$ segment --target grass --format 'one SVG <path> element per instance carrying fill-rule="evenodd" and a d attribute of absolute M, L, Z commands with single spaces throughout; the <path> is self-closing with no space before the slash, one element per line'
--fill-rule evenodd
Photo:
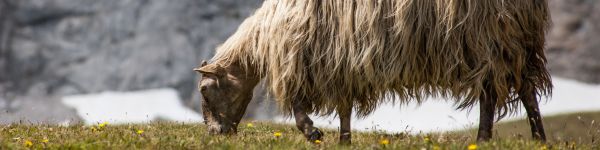
<path fill-rule="evenodd" d="M 575 142 L 579 144 L 587 144 L 600 145 L 600 112 L 581 112 L 583 113 L 578 113 L 548 117 L 543 120 L 547 136 L 549 141 Z M 500 124 L 495 127 L 497 136 L 504 138 L 529 138 L 531 133 L 528 122 L 525 120 L 519 120 Z M 600 149 L 597 145 L 596 149 Z"/>
<path fill-rule="evenodd" d="M 337 138 L 338 134 L 335 130 L 329 129 L 325 130 L 325 139 L 319 144 L 313 144 L 307 141 L 293 125 L 284 125 L 265 122 L 252 122 L 251 127 L 245 123 L 239 126 L 239 134 L 231 136 L 211 136 L 206 134 L 205 126 L 201 124 L 159 123 L 128 125 L 101 125 L 89 126 L 77 125 L 65 127 L 48 125 L 0 125 L 0 149 L 138 149 L 464 149 L 468 149 L 469 145 L 474 144 L 474 132 L 468 131 L 445 133 L 411 135 L 404 133 L 395 133 L 391 134 L 380 132 L 353 132 L 353 145 L 337 145 Z M 530 140 L 527 123 L 523 121 L 501 123 L 496 127 L 497 136 L 490 142 L 476 144 L 477 149 L 600 149 L 599 144 L 595 139 L 599 136 L 599 126 L 591 121 L 600 119 L 600 112 L 593 113 L 581 113 L 545 118 L 546 126 L 550 141 L 545 144 Z M 276 136 L 277 132 L 281 136 Z"/>

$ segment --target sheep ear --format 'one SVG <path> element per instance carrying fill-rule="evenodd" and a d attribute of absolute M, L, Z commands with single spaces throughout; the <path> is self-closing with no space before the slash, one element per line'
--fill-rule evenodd
<path fill-rule="evenodd" d="M 208 64 L 206 60 L 203 60 L 201 63 L 200 67 L 197 67 L 193 69 L 193 70 L 203 74 L 205 73 L 209 73 L 208 70 L 209 72 L 208 68 L 204 68 L 203 70 L 203 66 L 204 67 Z"/>
<path fill-rule="evenodd" d="M 202 74 L 210 74 L 215 75 L 219 77 L 223 77 L 225 74 L 226 73 L 225 68 L 217 64 L 206 64 L 206 62 L 203 62 L 201 66 L 201 67 L 194 68 L 194 71 L 196 71 Z"/>
<path fill-rule="evenodd" d="M 210 72 L 206 69 L 202 67 L 196 67 L 198 68 L 194 68 L 193 70 L 199 73 L 206 74 L 204 73 L 208 73 Z"/>

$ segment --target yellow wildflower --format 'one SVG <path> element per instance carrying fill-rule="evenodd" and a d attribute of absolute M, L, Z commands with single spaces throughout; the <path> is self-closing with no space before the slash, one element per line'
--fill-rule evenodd
<path fill-rule="evenodd" d="M 247 125 L 246 126 L 250 128 L 255 126 L 251 123 L 247 123 Z"/>
<path fill-rule="evenodd" d="M 33 142 L 29 140 L 25 140 L 24 142 L 24 146 L 26 147 L 30 147 L 33 146 Z"/>
<path fill-rule="evenodd" d="M 145 131 L 143 130 L 137 130 L 136 133 L 140 135 Z"/>
<path fill-rule="evenodd" d="M 440 150 L 440 147 L 436 145 L 431 148 L 434 150 Z"/>
<path fill-rule="evenodd" d="M 44 139 L 43 138 L 42 143 L 48 143 L 50 141 L 48 139 Z"/>
<path fill-rule="evenodd" d="M 99 123 L 98 127 L 102 128 L 108 125 L 108 122 L 104 122 L 100 124 Z"/>
<path fill-rule="evenodd" d="M 547 146 L 546 145 L 542 145 L 540 148 L 540 150 L 547 150 Z"/>
<path fill-rule="evenodd" d="M 423 142 L 429 142 L 431 140 L 427 137 L 426 136 L 423 140 L 425 141 Z"/>
<path fill-rule="evenodd" d="M 280 132 L 275 132 L 273 135 L 276 137 L 281 137 L 282 135 L 282 133 Z"/>
<path fill-rule="evenodd" d="M 475 144 L 471 144 L 468 146 L 468 150 L 475 150 L 479 147 Z"/>
<path fill-rule="evenodd" d="M 315 140 L 314 142 L 315 144 L 319 144 L 323 141 L 318 140 Z"/>
<path fill-rule="evenodd" d="M 389 140 L 387 139 L 382 139 L 379 143 L 382 145 L 388 145 L 389 144 Z"/>

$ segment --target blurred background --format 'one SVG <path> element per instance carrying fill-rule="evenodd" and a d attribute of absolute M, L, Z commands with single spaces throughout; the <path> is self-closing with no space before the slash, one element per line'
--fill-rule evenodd
<path fill-rule="evenodd" d="M 261 4 L 260 0 L 53 0 L 0 0 L 0 123 L 35 123 L 68 124 L 80 122 L 92 123 L 101 121 L 130 122 L 139 122 L 155 120 L 199 121 L 200 97 L 195 88 L 199 76 L 191 70 L 202 61 L 210 59 L 214 53 L 214 49 L 235 31 L 239 24 Z M 600 96 L 600 0 L 550 0 L 550 9 L 552 13 L 553 27 L 548 35 L 547 54 L 549 61 L 548 66 L 558 86 L 554 97 L 549 103 L 557 101 L 556 108 L 543 108 L 559 114 L 563 103 L 580 103 L 586 107 L 572 106 L 569 111 L 600 111 Z M 278 116 L 276 105 L 266 97 L 262 88 L 256 88 L 255 97 L 246 114 L 248 119 L 266 119 L 285 120 Z M 452 104 L 425 103 L 421 108 L 408 107 L 420 112 L 414 114 L 427 114 L 429 110 L 439 111 L 438 107 L 463 115 L 469 112 L 453 111 Z M 332 124 L 331 118 L 321 118 L 321 124 Z M 367 123 L 373 125 L 379 117 L 375 114 Z M 380 114 L 395 113 L 381 109 Z M 457 117 L 440 115 L 455 121 Z M 575 101 L 573 94 L 580 97 L 581 101 Z M 404 122 L 408 127 L 411 122 Z"/>

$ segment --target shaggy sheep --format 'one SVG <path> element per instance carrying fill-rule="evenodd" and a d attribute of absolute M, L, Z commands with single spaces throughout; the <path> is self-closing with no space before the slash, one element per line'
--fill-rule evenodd
<path fill-rule="evenodd" d="M 219 47 L 210 64 L 203 63 L 201 67 L 193 69 L 203 74 L 199 87 L 203 95 L 203 112 L 211 133 L 234 133 L 252 94 L 252 90 L 261 79 L 265 79 L 269 90 L 286 114 L 294 116 L 298 127 L 310 141 L 320 139 L 323 134 L 313 126 L 308 114 L 328 115 L 336 112 L 341 119 L 340 142 L 350 142 L 350 120 L 353 109 L 358 116 L 366 116 L 384 102 L 419 103 L 427 96 L 439 96 L 453 99 L 459 109 L 468 109 L 476 103 L 480 105 L 480 118 L 478 140 L 487 140 L 491 138 L 493 121 L 518 110 L 519 100 L 526 109 L 534 139 L 545 140 L 538 104 L 538 97 L 550 94 L 552 86 L 550 76 L 545 66 L 546 60 L 544 52 L 545 34 L 550 21 L 546 0 L 267 0 L 257 11 L 243 22 L 235 34 Z"/>

